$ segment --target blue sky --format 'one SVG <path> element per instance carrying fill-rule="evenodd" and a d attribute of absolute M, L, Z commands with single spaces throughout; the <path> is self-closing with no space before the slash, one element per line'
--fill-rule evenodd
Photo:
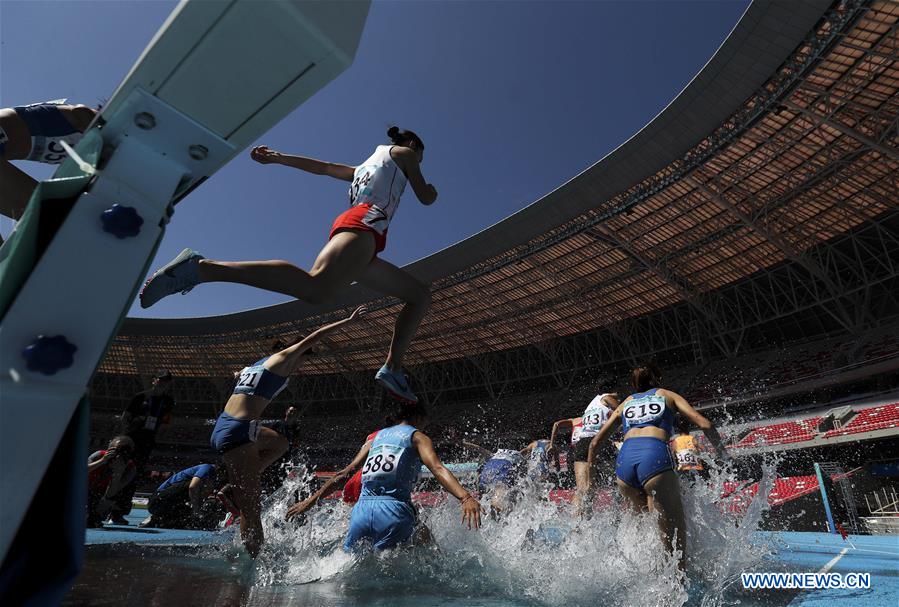
<path fill-rule="evenodd" d="M 668 104 L 708 60 L 739 19 L 749 1 L 720 2 L 379 2 L 373 3 L 356 59 L 349 69 L 257 141 L 280 150 L 352 165 L 364 161 L 392 123 L 418 132 L 428 147 L 422 173 L 441 193 L 435 206 L 422 207 L 408 190 L 390 231 L 385 258 L 401 266 L 464 239 L 531 203 L 596 162 L 632 135 Z M 64 97 L 89 105 L 109 96 L 175 5 L 174 1 L 117 1 L 101 2 L 0 0 L 0 107 Z M 242 153 L 178 206 L 153 267 L 161 265 L 187 245 L 210 257 L 228 260 L 285 259 L 308 269 L 324 242 L 333 219 L 347 207 L 346 183 L 278 166 L 259 166 Z M 239 285 L 201 285 L 188 295 L 168 298 L 147 311 L 135 304 L 130 315 L 158 317 L 208 316 L 279 303 L 287 298 Z M 49 177 L 53 168 L 22 161 L 19 166 L 37 178 Z M 8 235 L 13 223 L 0 218 L 0 233 Z"/>

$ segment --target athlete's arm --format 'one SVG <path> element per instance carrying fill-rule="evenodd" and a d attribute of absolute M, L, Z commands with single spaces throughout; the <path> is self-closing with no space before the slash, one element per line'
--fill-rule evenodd
<path fill-rule="evenodd" d="M 306 157 L 286 154 L 272 150 L 265 146 L 257 146 L 251 152 L 252 159 L 263 164 L 280 164 L 318 175 L 325 175 L 340 180 L 352 182 L 355 171 L 355 167 L 337 163 L 326 162 Z"/>
<path fill-rule="evenodd" d="M 620 403 L 617 398 L 617 394 L 609 394 L 604 396 L 601 402 L 613 410 L 618 407 Z"/>
<path fill-rule="evenodd" d="M 600 429 L 598 433 L 591 440 L 588 451 L 588 457 L 587 461 L 591 470 L 595 465 L 595 458 L 598 451 L 599 444 L 619 426 L 621 422 L 621 418 L 623 407 L 619 405 Z"/>
<path fill-rule="evenodd" d="M 519 453 L 523 456 L 527 456 L 536 446 L 538 441 L 534 440 L 536 441 L 533 441 L 527 446 L 519 451 Z"/>
<path fill-rule="evenodd" d="M 715 448 L 719 458 L 725 460 L 729 458 L 720 435 L 714 425 L 705 417 L 693 408 L 683 396 L 669 390 L 660 389 L 656 393 L 665 397 L 667 402 L 672 404 L 677 411 L 683 415 L 699 428 L 700 428 Z"/>
<path fill-rule="evenodd" d="M 391 156 L 403 171 L 416 196 L 422 204 L 429 205 L 434 203 L 437 199 L 438 195 L 436 189 L 433 185 L 426 182 L 421 172 L 418 157 L 415 151 L 410 148 L 399 146 L 394 146 L 391 150 Z"/>
<path fill-rule="evenodd" d="M 314 506 L 324 497 L 334 492 L 338 485 L 345 485 L 350 476 L 364 463 L 369 453 L 371 447 L 372 441 L 367 441 L 360 450 L 348 466 L 343 469 L 326 481 L 321 488 L 304 501 L 296 503 L 287 510 L 285 517 L 286 520 L 291 520 L 292 518 L 304 513 Z"/>
<path fill-rule="evenodd" d="M 111 463 L 111 461 L 117 457 L 116 449 L 109 449 L 106 454 L 99 456 L 93 461 L 88 460 L 88 472 L 90 472 L 105 467 Z M 97 452 L 90 457 L 93 457 Z"/>
<path fill-rule="evenodd" d="M 464 440 L 462 440 L 461 443 L 464 448 L 475 451 L 479 453 L 479 458 L 486 460 L 490 458 L 494 453 L 490 451 L 477 444 Z"/>
<path fill-rule="evenodd" d="M 555 446 L 557 433 L 560 428 L 566 427 L 573 428 L 576 422 L 579 418 L 571 418 L 567 419 L 559 420 L 554 423 L 549 441 L 551 441 L 547 449 L 547 454 L 551 456 L 557 450 Z"/>
<path fill-rule="evenodd" d="M 451 472 L 445 468 L 434 450 L 432 440 L 422 433 L 417 431 L 413 434 L 412 441 L 418 452 L 420 460 L 431 472 L 444 489 L 461 501 L 460 505 L 462 509 L 462 524 L 467 523 L 470 530 L 473 524 L 475 528 L 480 528 L 480 516 L 482 508 L 477 500 L 466 490 L 462 486 Z"/>
<path fill-rule="evenodd" d="M 204 497 L 204 491 L 207 481 L 201 477 L 193 477 L 188 487 L 190 503 L 192 510 L 196 511 L 200 506 Z"/>
<path fill-rule="evenodd" d="M 298 365 L 303 354 L 320 341 L 325 336 L 345 324 L 353 321 L 362 318 L 367 311 L 364 306 L 360 306 L 347 318 L 324 326 L 316 330 L 299 342 L 269 357 L 264 365 L 266 369 L 276 374 L 286 377 L 293 373 Z"/>

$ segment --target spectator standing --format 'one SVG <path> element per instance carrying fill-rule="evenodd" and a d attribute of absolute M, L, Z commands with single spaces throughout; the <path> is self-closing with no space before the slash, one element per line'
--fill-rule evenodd
<path fill-rule="evenodd" d="M 175 402 L 171 395 L 173 377 L 169 371 L 161 371 L 153 379 L 150 389 L 136 394 L 131 400 L 121 417 L 122 433 L 134 440 L 134 461 L 138 472 L 130 484 L 120 493 L 115 506 L 110 515 L 113 523 L 120 524 L 128 524 L 124 517 L 132 509 L 132 499 L 139 483 L 144 481 L 147 473 L 147 466 L 161 429 L 171 423 L 171 417 Z"/>

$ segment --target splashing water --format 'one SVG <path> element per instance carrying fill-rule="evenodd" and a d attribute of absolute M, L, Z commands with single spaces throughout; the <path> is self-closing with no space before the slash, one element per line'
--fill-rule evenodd
<path fill-rule="evenodd" d="M 709 607 L 739 603 L 739 599 L 727 598 L 726 591 L 739 580 L 739 574 L 759 564 L 768 547 L 750 541 L 768 507 L 766 497 L 774 481 L 775 461 L 764 464 L 757 494 L 745 498 L 736 515 L 721 497 L 723 482 L 737 480 L 732 469 L 710 466 L 708 481 L 680 479 L 688 531 L 688 569 L 685 575 L 678 568 L 677 558 L 662 547 L 655 514 L 635 514 L 618 502 L 616 488 L 601 489 L 596 503 L 607 505 L 588 518 L 575 518 L 573 506 L 547 500 L 550 487 L 536 483 L 525 484 L 522 495 L 511 511 L 496 519 L 486 515 L 480 533 L 462 527 L 457 502 L 451 498 L 437 506 L 419 508 L 420 520 L 429 527 L 438 545 L 412 547 L 379 553 L 347 554 L 341 549 L 352 507 L 335 500 L 327 500 L 308 513 L 304 526 L 284 522 L 283 517 L 294 491 L 310 481 L 307 475 L 290 480 L 270 500 L 263 517 L 267 545 L 256 564 L 253 585 L 273 586 L 330 583 L 347 599 L 358 598 L 370 603 L 376 596 L 404 596 L 412 589 L 438 589 L 442 597 L 507 599 L 534 605 L 576 605 L 585 602 L 609 606 L 644 605 L 677 606 L 688 604 Z"/>

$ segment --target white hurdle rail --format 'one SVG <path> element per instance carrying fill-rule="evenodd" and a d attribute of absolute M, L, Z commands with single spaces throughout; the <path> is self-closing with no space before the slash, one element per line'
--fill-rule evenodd
<path fill-rule="evenodd" d="M 285 0 L 268 2 L 183 0 L 162 26 L 75 150 L 95 171 L 68 159 L 51 179 L 41 184 L 29 204 L 36 208 L 60 198 L 78 197 L 69 214 L 19 285 L 0 320 L 0 559 L 5 559 L 37 489 L 105 351 L 135 297 L 177 202 L 352 63 L 369 9 L 369 0 L 332 2 Z M 17 264 L 16 235 L 37 217 L 26 215 L 0 251 L 0 264 Z M 0 289 L 9 288 L 6 275 L 0 273 Z"/>

